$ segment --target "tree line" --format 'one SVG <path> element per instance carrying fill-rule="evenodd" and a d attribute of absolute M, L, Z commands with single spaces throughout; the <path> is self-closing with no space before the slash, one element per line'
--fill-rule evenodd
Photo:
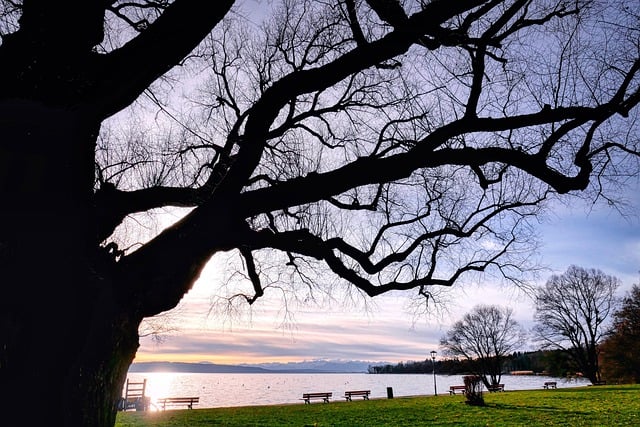
<path fill-rule="evenodd" d="M 538 350 L 524 352 L 518 351 L 504 357 L 503 373 L 509 373 L 515 371 L 530 371 L 535 374 L 542 374 L 557 377 L 571 377 L 577 372 L 576 367 L 568 358 L 562 350 Z M 468 375 L 474 373 L 473 361 L 462 358 L 447 358 L 436 360 L 435 364 L 430 358 L 424 360 L 412 361 L 402 361 L 396 364 L 372 365 L 368 366 L 368 373 L 373 374 L 432 374 L 435 369 L 435 374 L 450 375 Z"/>

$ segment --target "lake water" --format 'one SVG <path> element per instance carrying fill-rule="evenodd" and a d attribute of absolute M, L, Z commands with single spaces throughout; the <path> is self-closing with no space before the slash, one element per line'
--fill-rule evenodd
<path fill-rule="evenodd" d="M 434 380 L 432 374 L 383 374 L 349 373 L 314 374 L 300 373 L 263 373 L 259 374 L 237 373 L 173 373 L 152 372 L 148 373 L 129 373 L 128 378 L 134 382 L 147 380 L 147 390 L 146 395 L 151 397 L 152 405 L 158 398 L 167 397 L 200 396 L 198 408 L 263 405 L 290 403 L 302 403 L 302 394 L 306 392 L 333 392 L 333 400 L 343 400 L 344 391 L 366 389 L 371 390 L 371 398 L 387 398 L 387 387 L 391 388 L 394 397 L 434 394 Z M 542 389 L 545 381 L 556 381 L 558 388 L 582 386 L 589 384 L 585 379 L 571 380 L 543 376 L 521 375 L 503 375 L 501 383 L 505 384 L 505 390 Z M 436 375 L 437 394 L 448 395 L 449 385 L 463 385 L 462 375 Z"/>

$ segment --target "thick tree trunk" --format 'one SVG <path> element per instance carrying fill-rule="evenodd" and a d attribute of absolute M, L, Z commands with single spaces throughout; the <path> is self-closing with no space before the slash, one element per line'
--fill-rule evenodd
<path fill-rule="evenodd" d="M 0 374 L 2 389 L 0 404 L 4 414 L 17 414 L 14 425 L 111 426 L 115 423 L 116 406 L 129 365 L 133 359 L 137 346 L 137 323 L 131 323 L 125 315 L 120 315 L 115 311 L 113 295 L 97 294 L 90 298 L 69 295 L 62 292 L 37 292 L 31 295 L 24 293 L 24 302 L 13 305 L 9 310 L 3 306 L 2 319 L 3 359 Z M 3 426 L 11 425 L 11 417 L 4 417 Z M 23 281 L 22 286 L 33 288 L 31 281 Z M 32 301 L 46 295 L 48 301 Z"/>
<path fill-rule="evenodd" d="M 581 375 L 593 384 L 600 383 L 601 381 L 600 371 L 598 361 L 597 348 L 593 345 L 586 344 L 582 347 L 576 346 L 568 351 L 569 356 L 580 371 Z"/>
<path fill-rule="evenodd" d="M 0 195 L 2 202 L 0 221 L 0 407 L 4 426 L 15 425 L 111 426 L 115 423 L 116 407 L 129 365 L 134 358 L 138 343 L 137 329 L 141 319 L 136 313 L 135 304 L 119 291 L 123 286 L 109 272 L 113 270 L 113 261 L 101 255 L 95 240 L 92 199 L 94 145 L 98 127 L 97 123 L 79 112 L 60 110 L 25 101 L 0 101 Z"/>

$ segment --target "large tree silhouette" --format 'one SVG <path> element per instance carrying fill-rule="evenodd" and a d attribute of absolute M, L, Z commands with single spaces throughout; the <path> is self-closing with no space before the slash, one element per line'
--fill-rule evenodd
<path fill-rule="evenodd" d="M 410 288 L 427 298 L 434 286 L 449 286 L 475 272 L 488 272 L 518 282 L 527 257 L 529 221 L 550 197 L 592 189 L 599 196 L 631 174 L 637 158 L 638 48 L 638 17 L 634 2 L 483 0 L 408 2 L 347 0 L 264 2 L 264 26 L 232 9 L 235 2 L 186 0 L 88 1 L 1 0 L 0 5 L 0 196 L 2 203 L 0 230 L 0 388 L 0 409 L 28 415 L 33 424 L 112 426 L 121 389 L 138 345 L 138 328 L 143 318 L 174 308 L 215 253 L 237 251 L 244 259 L 248 288 L 235 293 L 251 303 L 277 284 L 264 263 L 292 272 L 289 282 L 304 292 L 317 285 L 307 273 L 314 262 L 325 266 L 337 279 L 370 296 Z M 130 216 L 169 207 L 189 208 L 188 214 L 147 241 L 123 247 L 120 227 Z M 201 89 L 190 93 L 192 103 L 177 107 L 174 85 L 197 70 Z M 148 98 L 156 109 L 125 131 L 116 124 L 132 105 L 146 107 Z"/>

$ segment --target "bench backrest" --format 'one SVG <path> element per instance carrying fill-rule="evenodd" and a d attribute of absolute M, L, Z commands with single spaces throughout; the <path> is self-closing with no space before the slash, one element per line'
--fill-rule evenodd
<path fill-rule="evenodd" d="M 199 402 L 199 397 L 178 397 L 176 398 L 162 398 L 158 399 L 158 402 L 163 403 L 176 403 L 191 402 L 195 402 L 193 403 Z"/>
<path fill-rule="evenodd" d="M 131 382 L 128 378 L 126 382 L 125 393 L 125 399 L 128 400 L 132 398 L 145 397 L 146 385 L 146 379 L 143 380 L 143 382 Z"/>

